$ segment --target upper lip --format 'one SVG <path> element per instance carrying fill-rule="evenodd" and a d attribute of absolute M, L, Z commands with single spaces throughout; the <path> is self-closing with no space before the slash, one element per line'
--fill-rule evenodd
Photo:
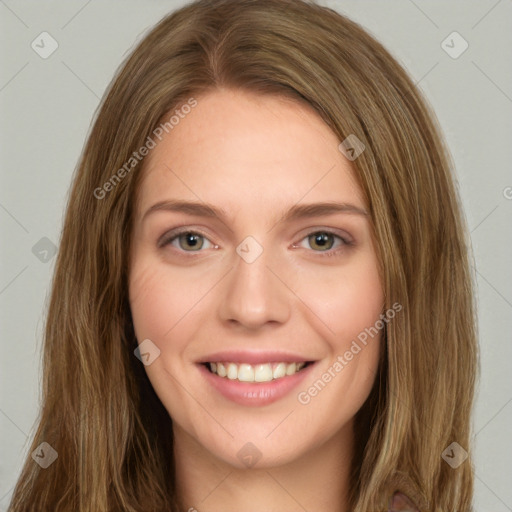
<path fill-rule="evenodd" d="M 289 352 L 265 351 L 245 351 L 240 350 L 236 351 L 227 351 L 215 352 L 203 358 L 197 362 L 201 364 L 212 362 L 225 362 L 254 364 L 275 363 L 283 362 L 288 363 L 296 362 L 296 363 L 313 361 L 313 359 L 304 357 L 298 354 L 294 354 Z"/>

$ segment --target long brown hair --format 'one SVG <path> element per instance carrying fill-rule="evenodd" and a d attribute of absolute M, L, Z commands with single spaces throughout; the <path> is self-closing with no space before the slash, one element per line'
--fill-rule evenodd
<path fill-rule="evenodd" d="M 174 484 L 171 421 L 133 352 L 136 345 L 128 302 L 127 275 L 134 199 L 144 162 L 126 165 L 168 114 L 192 98 L 200 102 L 201 93 L 219 87 L 240 88 L 258 94 L 281 94 L 312 105 L 342 142 L 350 134 L 363 141 L 366 150 L 352 163 L 369 206 L 386 300 L 386 309 L 399 302 L 404 309 L 386 328 L 386 347 L 373 392 L 358 416 L 360 427 L 353 469 L 350 511 L 363 512 L 386 510 L 392 491 L 403 490 L 423 509 L 470 511 L 474 479 L 470 457 L 455 470 L 440 457 L 453 441 L 470 453 L 470 419 L 477 366 L 475 311 L 468 254 L 468 239 L 451 173 L 452 166 L 434 116 L 409 76 L 380 44 L 354 22 L 329 9 L 303 0 L 199 0 L 165 17 L 126 59 L 103 99 L 79 163 L 67 205 L 45 328 L 42 406 L 30 452 L 45 441 L 57 451 L 58 459 L 44 470 L 28 456 L 14 493 L 9 511 L 178 511 Z"/>

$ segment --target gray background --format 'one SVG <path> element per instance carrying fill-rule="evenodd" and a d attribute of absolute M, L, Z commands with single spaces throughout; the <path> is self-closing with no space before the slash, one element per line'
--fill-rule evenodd
<path fill-rule="evenodd" d="M 1 260 L 0 285 L 1 328 L 0 389 L 0 511 L 6 510 L 37 417 L 40 381 L 40 351 L 43 321 L 55 259 L 50 249 L 59 239 L 64 207 L 73 172 L 100 99 L 117 66 L 148 29 L 170 11 L 182 5 L 183 1 L 135 1 L 131 0 L 47 1 L 0 0 L 1 45 L 0 96 L 1 185 L 0 194 Z M 436 112 L 453 157 L 473 245 L 479 309 L 481 356 L 481 378 L 475 410 L 473 451 L 476 473 L 475 511 L 512 512 L 512 442 L 510 433 L 512 424 L 512 250 L 511 229 L 512 207 L 512 136 L 512 0 L 453 1 L 403 0 L 392 1 L 322 1 L 356 21 L 378 38 L 404 66 L 423 91 Z M 57 50 L 44 60 L 30 46 L 45 30 L 58 42 Z M 446 37 L 456 30 L 469 45 L 466 51 L 454 59 L 464 41 Z"/>

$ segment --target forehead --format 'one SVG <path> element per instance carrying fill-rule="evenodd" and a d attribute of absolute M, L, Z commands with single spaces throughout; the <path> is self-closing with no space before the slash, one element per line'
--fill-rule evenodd
<path fill-rule="evenodd" d="M 243 91 L 222 89 L 197 97 L 197 105 L 172 128 L 146 157 L 138 190 L 137 210 L 140 215 L 155 202 L 171 199 L 203 200 L 233 212 L 250 211 L 260 214 L 302 201 L 345 201 L 364 207 L 362 195 L 351 164 L 338 149 L 340 141 L 311 106 L 286 98 L 269 95 L 258 95 Z"/>

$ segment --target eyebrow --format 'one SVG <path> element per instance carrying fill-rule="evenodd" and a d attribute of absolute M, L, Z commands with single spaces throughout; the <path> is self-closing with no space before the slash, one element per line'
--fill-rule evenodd
<path fill-rule="evenodd" d="M 288 222 L 305 218 L 326 215 L 330 215 L 338 213 L 353 214 L 364 216 L 368 216 L 367 210 L 363 208 L 349 203 L 327 202 L 318 202 L 320 203 L 302 204 L 297 204 L 293 206 L 281 216 L 280 222 Z M 226 210 L 204 202 L 197 202 L 178 200 L 166 200 L 153 204 L 143 215 L 142 220 L 146 219 L 150 214 L 159 211 L 169 211 L 210 218 L 226 219 L 229 216 Z"/>

